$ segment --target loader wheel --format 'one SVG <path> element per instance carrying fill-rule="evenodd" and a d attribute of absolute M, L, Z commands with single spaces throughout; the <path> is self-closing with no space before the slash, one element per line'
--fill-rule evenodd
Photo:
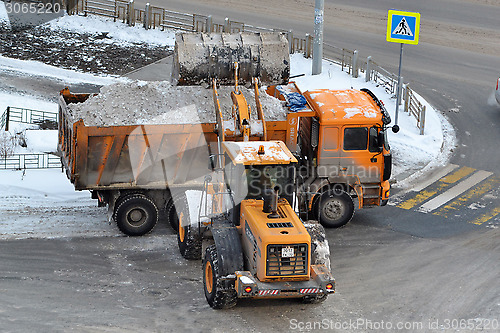
<path fill-rule="evenodd" d="M 207 301 L 212 308 L 217 309 L 226 309 L 235 306 L 237 301 L 237 295 L 235 290 L 227 287 L 229 286 L 224 286 L 224 281 L 221 280 L 219 264 L 216 246 L 211 244 L 206 250 L 203 262 L 203 276 L 204 290 Z"/>
<path fill-rule="evenodd" d="M 178 232 L 179 225 L 178 214 L 177 210 L 183 210 L 183 209 L 188 207 L 187 200 L 187 199 L 184 193 L 180 196 L 176 196 L 175 198 L 171 198 L 167 203 L 165 207 L 165 211 L 166 213 L 167 219 L 170 225 L 175 232 Z"/>
<path fill-rule="evenodd" d="M 181 222 L 180 224 L 177 238 L 179 250 L 181 254 L 185 259 L 192 260 L 200 260 L 202 256 L 202 241 L 201 236 L 197 227 L 193 225 L 189 224 L 183 227 Z M 184 219 L 185 217 L 183 213 L 181 213 L 180 220 Z"/>
<path fill-rule="evenodd" d="M 350 195 L 343 191 L 339 193 L 336 193 L 332 191 L 322 193 L 319 202 L 319 214 L 318 214 L 320 223 L 325 227 L 330 228 L 337 228 L 347 224 L 351 220 L 354 213 L 354 204 Z"/>
<path fill-rule="evenodd" d="M 303 303 L 308 304 L 313 304 L 320 303 L 326 300 L 328 296 L 328 293 L 321 293 L 314 296 L 306 296 L 301 299 Z"/>
<path fill-rule="evenodd" d="M 142 194 L 132 194 L 134 195 L 129 195 L 120 200 L 113 216 L 114 220 L 121 231 L 127 235 L 132 236 L 140 236 L 152 231 L 158 220 L 158 210 L 154 202 L 146 196 Z"/>

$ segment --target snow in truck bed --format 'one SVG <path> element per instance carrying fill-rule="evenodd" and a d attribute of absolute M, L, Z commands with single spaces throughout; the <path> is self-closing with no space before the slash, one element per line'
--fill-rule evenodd
<path fill-rule="evenodd" d="M 155 82 L 133 81 L 134 82 L 119 83 L 102 87 L 99 94 L 92 96 L 83 103 L 69 104 L 68 109 L 74 121 L 82 119 L 87 126 L 102 126 L 152 124 L 179 124 L 212 123 L 216 122 L 215 111 L 212 88 L 207 89 L 201 86 L 174 86 L 165 81 Z M 259 94 L 266 121 L 286 120 L 286 109 L 282 101 L 266 94 L 265 90 L 261 88 Z M 232 103 L 230 93 L 235 87 L 223 87 L 218 88 L 220 104 L 224 119 L 228 120 L 232 118 L 231 113 Z M 257 119 L 254 90 L 240 87 L 251 109 L 251 119 Z"/>

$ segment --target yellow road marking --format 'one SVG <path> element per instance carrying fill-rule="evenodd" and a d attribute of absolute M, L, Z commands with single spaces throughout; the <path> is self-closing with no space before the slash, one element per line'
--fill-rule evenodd
<path fill-rule="evenodd" d="M 461 205 L 468 201 L 475 200 L 479 198 L 488 192 L 498 187 L 498 185 L 500 182 L 500 177 L 493 177 L 493 178 L 484 183 L 480 186 L 471 189 L 461 196 L 449 204 L 443 207 L 433 214 L 442 216 L 447 218 L 449 214 L 459 209 Z"/>
<path fill-rule="evenodd" d="M 496 208 L 489 212 L 484 214 L 480 217 L 473 221 L 470 222 L 477 225 L 481 225 L 486 222 L 498 215 L 500 214 L 500 207 L 496 207 Z"/>
<path fill-rule="evenodd" d="M 468 167 L 463 167 L 449 175 L 440 179 L 437 183 L 438 187 L 430 190 L 425 190 L 421 191 L 413 198 L 399 204 L 397 207 L 405 209 L 410 209 L 416 206 L 421 204 L 444 189 L 448 187 L 452 184 L 469 175 L 475 171 L 475 169 Z"/>

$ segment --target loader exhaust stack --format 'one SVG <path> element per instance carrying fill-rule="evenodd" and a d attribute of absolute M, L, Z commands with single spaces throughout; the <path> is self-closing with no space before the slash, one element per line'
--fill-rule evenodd
<path fill-rule="evenodd" d="M 288 42 L 283 33 L 245 33 L 178 33 L 176 37 L 172 75 L 172 83 L 178 85 L 192 85 L 211 84 L 211 80 L 215 78 L 220 85 L 234 85 L 235 81 L 233 69 L 235 62 L 239 63 L 239 82 L 244 85 L 251 85 L 253 76 L 258 78 L 263 85 L 276 85 L 287 84 L 290 76 L 290 63 Z"/>

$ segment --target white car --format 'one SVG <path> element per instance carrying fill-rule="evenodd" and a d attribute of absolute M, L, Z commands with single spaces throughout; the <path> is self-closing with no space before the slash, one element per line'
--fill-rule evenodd
<path fill-rule="evenodd" d="M 495 92 L 495 96 L 497 103 L 499 103 L 500 105 L 500 78 L 498 79 L 497 80 L 496 88 Z"/>

